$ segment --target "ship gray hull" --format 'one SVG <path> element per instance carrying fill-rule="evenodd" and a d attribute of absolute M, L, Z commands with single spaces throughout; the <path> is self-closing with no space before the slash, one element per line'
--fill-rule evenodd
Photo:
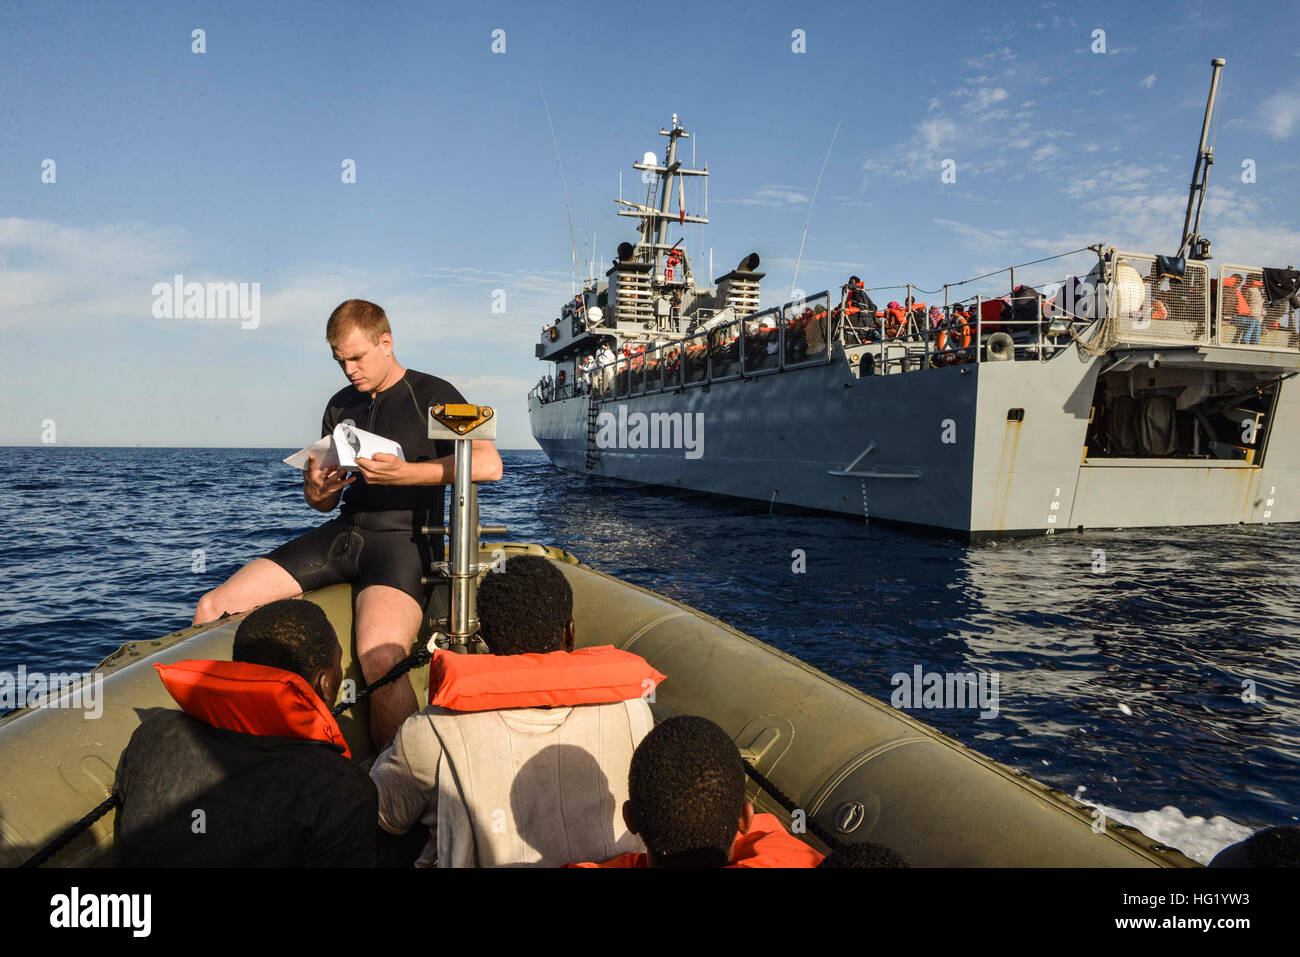
<path fill-rule="evenodd" d="M 856 376 L 842 350 L 827 364 L 625 398 L 578 397 L 548 402 L 529 397 L 532 433 L 556 467 L 581 473 L 924 526 L 973 539 L 1048 534 L 1067 529 L 1252 524 L 1300 521 L 1300 453 L 1293 439 L 1300 424 L 1300 399 L 1292 382 L 1279 384 L 1269 441 L 1259 464 L 1199 459 L 1084 459 L 1091 401 L 1103 359 L 1085 357 L 1074 346 L 1042 362 L 982 362 L 894 375 Z M 634 413 L 702 415 L 701 448 L 634 448 L 643 438 L 615 428 L 617 441 L 592 442 L 588 406 L 592 402 L 613 421 L 636 422 Z"/>

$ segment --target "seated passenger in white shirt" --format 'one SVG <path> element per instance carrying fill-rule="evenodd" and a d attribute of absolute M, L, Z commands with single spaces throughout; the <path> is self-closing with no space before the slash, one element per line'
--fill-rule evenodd
<path fill-rule="evenodd" d="M 559 866 L 571 860 L 603 860 L 644 848 L 639 838 L 629 832 L 621 816 L 632 753 L 654 724 L 645 696 L 663 676 L 637 656 L 607 646 L 573 651 L 572 588 L 553 563 L 538 556 L 513 556 L 502 573 L 487 573 L 478 590 L 480 634 L 493 654 L 468 656 L 435 651 L 430 680 L 432 704 L 408 718 L 370 772 L 379 793 L 379 825 L 398 836 L 422 823 L 432 835 L 415 866 Z"/>

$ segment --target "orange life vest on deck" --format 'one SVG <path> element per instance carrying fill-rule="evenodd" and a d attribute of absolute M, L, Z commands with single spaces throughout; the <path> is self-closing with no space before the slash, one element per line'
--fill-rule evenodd
<path fill-rule="evenodd" d="M 189 660 L 170 665 L 153 664 L 166 689 L 187 714 L 215 727 L 250 734 L 322 741 L 341 746 L 345 757 L 352 757 L 339 727 L 327 706 L 302 677 L 286 670 L 244 662 L 209 660 Z"/>
<path fill-rule="evenodd" d="M 732 860 L 726 868 L 815 868 L 825 857 L 813 848 L 786 832 L 778 818 L 770 814 L 755 814 L 748 832 L 737 833 L 732 850 Z M 621 855 L 603 863 L 570 863 L 566 867 L 587 868 L 648 868 L 648 855 L 644 852 Z"/>
<path fill-rule="evenodd" d="M 1251 316 L 1251 310 L 1242 291 L 1241 284 L 1238 283 L 1235 276 L 1229 276 L 1224 278 L 1223 285 L 1233 290 L 1236 295 L 1236 309 L 1235 314 L 1241 316 Z"/>
<path fill-rule="evenodd" d="M 430 704 L 461 712 L 606 703 L 629 700 L 647 695 L 665 677 L 639 656 L 608 645 L 563 652 L 509 655 L 461 654 L 443 650 L 433 651 L 429 672 Z"/>
<path fill-rule="evenodd" d="M 844 314 L 851 315 L 858 313 L 861 309 L 860 305 L 855 304 L 853 298 L 855 290 L 864 288 L 864 282 L 860 281 L 856 283 L 849 283 L 844 305 Z"/>
<path fill-rule="evenodd" d="M 907 320 L 907 311 L 901 307 L 890 307 L 885 310 L 884 332 L 887 338 L 894 338 L 901 334 L 906 328 Z"/>
<path fill-rule="evenodd" d="M 936 344 L 936 351 L 953 350 L 959 350 L 969 348 L 972 340 L 972 332 L 970 324 L 960 313 L 954 312 L 949 318 L 947 327 L 939 331 Z M 960 357 L 950 352 L 944 359 L 945 364 L 954 364 Z"/>

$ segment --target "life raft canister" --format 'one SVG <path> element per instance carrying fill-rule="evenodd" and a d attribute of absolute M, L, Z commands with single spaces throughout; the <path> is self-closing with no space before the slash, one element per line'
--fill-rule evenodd
<path fill-rule="evenodd" d="M 169 665 L 153 664 L 166 689 L 186 713 L 215 727 L 249 734 L 323 741 L 342 747 L 344 756 L 352 756 L 340 729 L 329 708 L 300 675 L 282 669 L 244 662 L 213 660 L 189 660 Z"/>
<path fill-rule="evenodd" d="M 509 655 L 459 654 L 443 650 L 434 650 L 429 671 L 430 704 L 461 712 L 538 707 L 551 707 L 624 701 L 648 695 L 665 677 L 639 656 L 608 645 L 563 652 Z"/>

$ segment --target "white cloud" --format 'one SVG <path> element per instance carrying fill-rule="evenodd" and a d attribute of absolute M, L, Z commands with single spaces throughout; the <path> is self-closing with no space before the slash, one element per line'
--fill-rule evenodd
<path fill-rule="evenodd" d="M 1168 172 L 1164 167 L 1147 167 L 1134 163 L 1119 161 L 1111 164 L 1089 167 L 1091 175 L 1075 177 L 1066 187 L 1067 194 L 1074 198 L 1083 198 L 1108 190 L 1123 194 L 1151 193 L 1159 182 L 1159 178 Z"/>
<path fill-rule="evenodd" d="M 977 91 L 975 95 L 974 106 L 975 110 L 983 110 L 995 103 L 1001 102 L 1007 98 L 1009 94 L 1006 90 L 1000 87 L 994 88 L 985 88 Z"/>
<path fill-rule="evenodd" d="M 966 245 L 974 249 L 987 250 L 990 246 L 1005 247 L 1017 241 L 1020 235 L 1013 231 L 984 226 L 977 226 L 950 219 L 936 218 L 933 222 L 955 236 Z"/>
<path fill-rule="evenodd" d="M 1139 81 L 1138 85 L 1147 89 L 1151 89 L 1154 85 L 1156 80 L 1156 75 L 1153 73 L 1148 75 Z"/>
<path fill-rule="evenodd" d="M 570 293 L 570 279 L 566 273 L 529 270 L 502 272 L 447 266 L 414 273 L 405 265 L 374 272 L 339 263 L 311 264 L 283 274 L 248 274 L 210 262 L 197 265 L 188 237 L 181 230 L 138 226 L 77 227 L 10 217 L 0 221 L 0 330 L 35 322 L 67 330 L 79 324 L 128 320 L 142 330 L 157 330 L 160 323 L 180 322 L 216 333 L 238 328 L 239 323 L 221 319 L 157 320 L 152 315 L 154 284 L 181 274 L 186 282 L 230 281 L 260 284 L 260 336 L 323 337 L 324 323 L 335 306 L 349 298 L 365 298 L 382 304 L 394 325 L 394 333 L 407 341 L 479 341 L 486 331 L 496 340 L 527 350 L 535 335 L 535 324 L 551 316 Z M 506 313 L 493 313 L 493 292 L 504 290 Z"/>
<path fill-rule="evenodd" d="M 730 203 L 753 206 L 780 207 L 802 206 L 810 201 L 810 195 L 801 191 L 795 187 L 776 184 L 766 184 L 756 188 L 750 196 L 738 199 L 713 199 L 718 203 Z"/>
<path fill-rule="evenodd" d="M 87 228 L 69 227 L 38 220 L 10 218 L 0 220 L 0 328 L 12 327 L 24 321 L 59 322 L 150 317 L 153 298 L 151 288 L 156 281 L 169 280 L 186 251 L 180 231 L 134 225 Z"/>
<path fill-rule="evenodd" d="M 1288 140 L 1300 124 L 1300 90 L 1280 92 L 1266 99 L 1260 104 L 1256 113 L 1256 124 L 1276 140 Z"/>

